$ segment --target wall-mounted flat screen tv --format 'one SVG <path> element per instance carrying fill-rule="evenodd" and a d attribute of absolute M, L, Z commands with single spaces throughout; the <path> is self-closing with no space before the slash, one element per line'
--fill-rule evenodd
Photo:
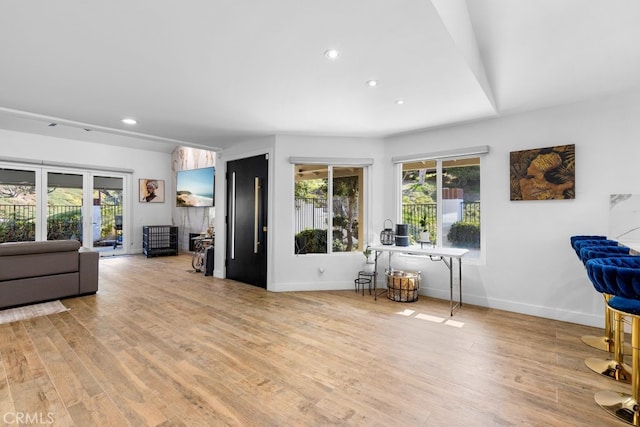
<path fill-rule="evenodd" d="M 181 207 L 211 207 L 215 205 L 214 188 L 215 167 L 208 167 L 199 169 L 185 170 L 181 170 L 177 172 L 177 189 L 176 206 Z"/>

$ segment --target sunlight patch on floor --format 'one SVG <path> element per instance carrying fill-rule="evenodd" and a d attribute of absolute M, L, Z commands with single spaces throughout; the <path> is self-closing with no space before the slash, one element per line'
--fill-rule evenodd
<path fill-rule="evenodd" d="M 441 317 L 427 314 L 423 313 L 417 313 L 413 310 L 405 309 L 395 314 L 407 317 L 413 317 L 417 319 L 429 321 L 435 323 L 441 323 L 448 326 L 460 328 L 464 327 L 464 322 L 462 322 L 450 319 L 446 319 Z"/>
<path fill-rule="evenodd" d="M 414 317 L 418 319 L 430 321 L 436 323 L 442 323 L 445 319 L 441 317 L 426 314 L 420 313 Z"/>
<path fill-rule="evenodd" d="M 464 322 L 457 321 L 450 319 L 445 322 L 445 325 L 454 327 L 461 328 L 464 326 Z"/>
<path fill-rule="evenodd" d="M 413 310 L 406 309 L 401 312 L 395 313 L 397 314 L 405 316 L 411 316 L 411 315 L 416 312 Z"/>

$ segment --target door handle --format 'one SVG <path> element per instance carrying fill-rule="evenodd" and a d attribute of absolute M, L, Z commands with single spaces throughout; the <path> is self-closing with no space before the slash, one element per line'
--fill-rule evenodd
<path fill-rule="evenodd" d="M 231 248 L 231 260 L 235 259 L 235 238 L 236 216 L 235 212 L 236 206 L 236 173 L 234 172 L 232 173 L 231 194 L 231 204 L 230 208 L 231 212 L 230 216 L 231 226 L 230 246 Z"/>
<path fill-rule="evenodd" d="M 259 219 L 259 194 L 260 186 L 259 177 L 254 177 L 254 254 L 258 254 L 258 247 L 260 243 L 258 239 Z"/>

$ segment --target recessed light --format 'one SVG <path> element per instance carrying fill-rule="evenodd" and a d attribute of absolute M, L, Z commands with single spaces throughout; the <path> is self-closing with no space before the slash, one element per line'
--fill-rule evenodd
<path fill-rule="evenodd" d="M 335 60 L 340 56 L 340 52 L 338 50 L 334 49 L 330 49 L 326 51 L 325 51 L 324 55 L 329 59 L 331 60 Z"/>
<path fill-rule="evenodd" d="M 133 125 L 137 124 L 137 121 L 135 119 L 129 118 L 125 118 L 121 120 L 124 124 Z"/>
<path fill-rule="evenodd" d="M 403 105 L 404 104 L 404 100 L 400 99 L 396 99 L 398 100 L 395 100 L 395 104 L 399 105 Z"/>
<path fill-rule="evenodd" d="M 378 81 L 376 80 L 368 80 L 366 83 L 366 85 L 370 87 L 374 87 L 378 85 Z"/>

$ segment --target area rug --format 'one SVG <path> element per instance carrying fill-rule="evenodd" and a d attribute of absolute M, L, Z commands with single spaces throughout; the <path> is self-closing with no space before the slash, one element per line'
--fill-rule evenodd
<path fill-rule="evenodd" d="M 30 305 L 26 306 L 0 310 L 0 324 L 4 324 L 37 317 L 68 311 L 69 309 L 62 304 L 59 300 L 49 302 Z"/>

